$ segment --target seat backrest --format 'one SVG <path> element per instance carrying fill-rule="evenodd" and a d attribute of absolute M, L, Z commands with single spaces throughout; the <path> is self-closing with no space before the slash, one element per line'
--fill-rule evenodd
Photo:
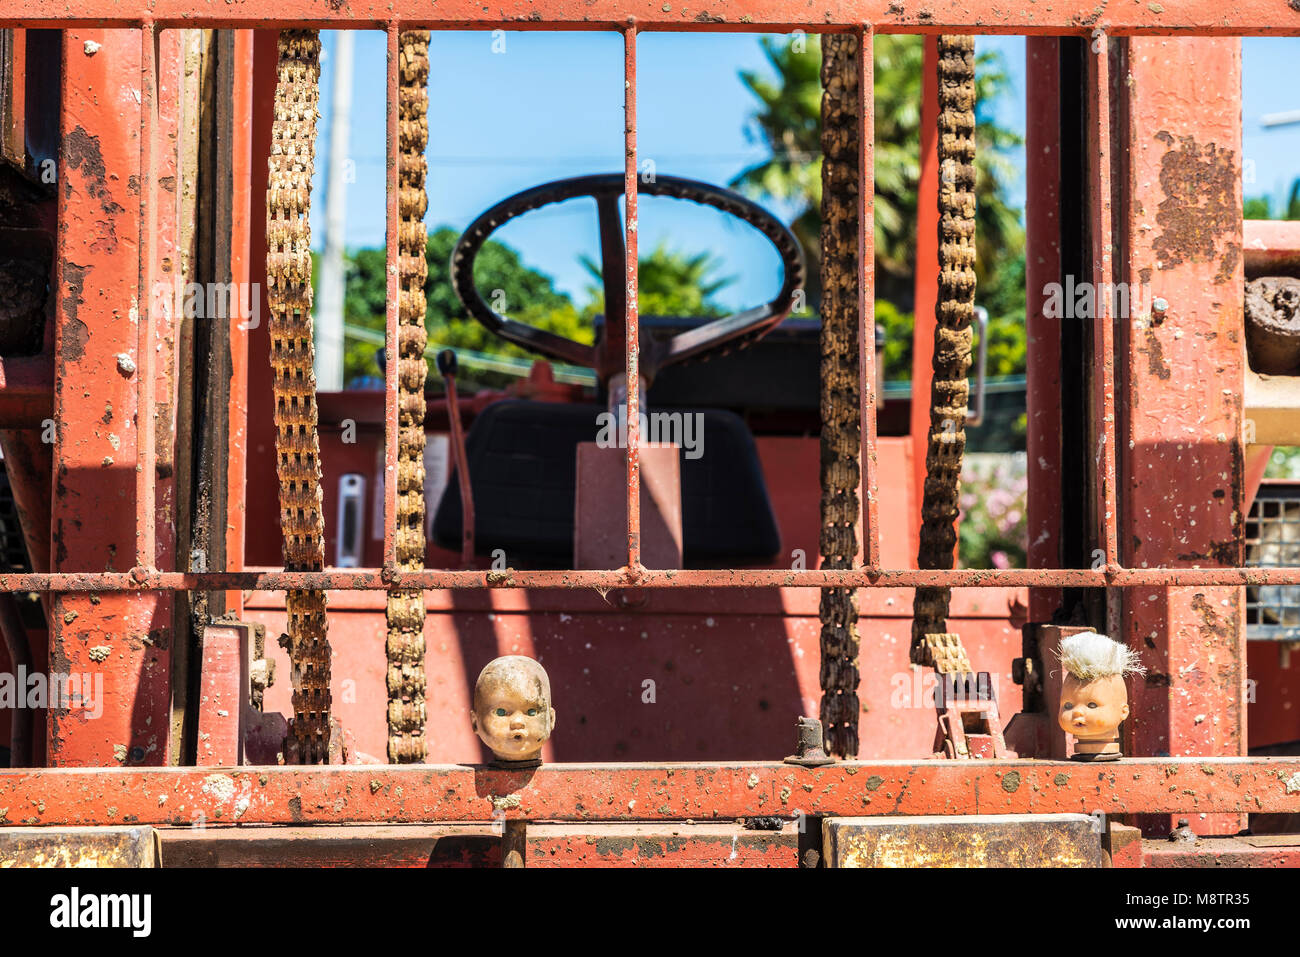
<path fill-rule="evenodd" d="M 466 440 L 474 502 L 476 551 L 483 556 L 501 548 L 513 563 L 539 567 L 570 567 L 573 559 L 573 542 L 577 444 L 597 440 L 603 406 L 507 400 L 492 404 L 477 415 Z M 702 429 L 698 457 L 681 453 L 684 563 L 689 567 L 722 567 L 770 562 L 780 550 L 780 539 L 752 435 L 739 415 L 723 410 L 658 410 L 701 415 Z M 433 535 L 436 544 L 453 550 L 460 547 L 462 514 L 458 480 L 450 478 L 434 518 Z M 622 489 L 613 489 L 610 502 L 623 503 Z"/>

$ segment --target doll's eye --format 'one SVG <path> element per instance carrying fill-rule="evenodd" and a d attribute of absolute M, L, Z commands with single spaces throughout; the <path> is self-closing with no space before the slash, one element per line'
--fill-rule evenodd
<path fill-rule="evenodd" d="M 507 713 L 504 708 L 498 708 L 495 712 L 497 716 L 504 717 Z"/>
<path fill-rule="evenodd" d="M 1096 709 L 1098 706 L 1097 702 L 1089 702 L 1088 707 L 1091 709 Z"/>
<path fill-rule="evenodd" d="M 1071 702 L 1066 701 L 1062 703 L 1062 710 L 1065 711 L 1071 710 L 1075 705 Z"/>
<path fill-rule="evenodd" d="M 530 708 L 527 712 L 528 716 L 535 716 L 537 713 L 536 709 L 532 709 Z"/>

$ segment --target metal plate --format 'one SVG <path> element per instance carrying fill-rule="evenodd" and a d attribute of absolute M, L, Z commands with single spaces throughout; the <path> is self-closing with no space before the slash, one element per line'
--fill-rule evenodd
<path fill-rule="evenodd" d="M 0 828 L 0 869 L 12 867 L 88 867 L 151 868 L 160 866 L 160 845 L 156 829 L 149 827 L 36 827 L 36 828 Z"/>
<path fill-rule="evenodd" d="M 823 830 L 825 858 L 830 867 L 1106 867 L 1102 841 L 1104 832 L 1092 816 L 1078 814 L 1047 815 L 886 817 L 882 818 L 841 818 L 824 821 Z"/>

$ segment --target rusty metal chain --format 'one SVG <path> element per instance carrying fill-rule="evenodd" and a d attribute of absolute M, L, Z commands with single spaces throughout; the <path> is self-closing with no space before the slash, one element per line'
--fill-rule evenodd
<path fill-rule="evenodd" d="M 823 569 L 852 569 L 858 546 L 861 427 L 859 391 L 859 233 L 859 142 L 858 39 L 853 34 L 825 34 L 822 38 L 822 191 L 821 262 L 822 296 L 820 339 L 821 420 L 820 451 L 821 520 L 820 547 Z M 820 711 L 828 752 L 842 757 L 856 756 L 858 748 L 858 614 L 855 588 L 823 588 L 819 603 L 822 697 Z"/>
<path fill-rule="evenodd" d="M 960 475 L 966 439 L 965 426 L 969 390 L 968 377 L 972 340 L 971 325 L 975 312 L 975 111 L 974 38 L 946 35 L 939 38 L 939 288 L 937 304 L 930 419 L 918 559 L 920 569 L 952 569 L 957 537 L 955 525 L 959 510 Z M 945 587 L 916 588 L 910 659 L 917 664 L 933 665 L 940 670 L 970 667 L 959 637 L 945 632 L 951 591 Z"/>
<path fill-rule="evenodd" d="M 285 568 L 289 571 L 321 571 L 324 564 L 322 497 L 314 359 L 309 211 L 320 70 L 320 43 L 318 30 L 285 30 L 280 32 L 267 201 L 267 274 L 280 513 Z M 328 643 L 325 593 L 320 590 L 289 590 L 286 595 L 287 634 L 280 639 L 290 654 L 293 712 L 285 754 L 287 764 L 328 763 L 330 746 L 330 648 Z"/>
<path fill-rule="evenodd" d="M 397 351 L 399 394 L 396 549 L 396 562 L 401 571 L 422 571 L 425 550 L 424 453 L 425 446 L 426 312 L 425 282 L 427 277 L 425 212 L 427 207 L 425 149 L 428 139 L 428 31 L 402 31 L 399 40 L 399 226 L 398 241 L 399 319 Z M 426 617 L 422 590 L 395 590 L 388 593 L 386 609 L 387 632 L 388 756 L 391 763 L 417 763 L 425 757 L 426 688 L 424 623 Z"/>

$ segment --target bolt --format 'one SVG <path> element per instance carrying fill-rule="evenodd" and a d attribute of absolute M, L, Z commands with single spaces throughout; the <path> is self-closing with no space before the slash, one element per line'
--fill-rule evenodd
<path fill-rule="evenodd" d="M 1169 837 L 1169 841 L 1179 843 L 1196 843 L 1196 835 L 1190 828 L 1188 819 L 1179 819 L 1177 828 L 1170 833 Z"/>
<path fill-rule="evenodd" d="M 1167 301 L 1163 297 L 1158 297 L 1153 300 L 1152 307 L 1152 322 L 1156 325 L 1163 323 L 1168 307 Z"/>
<path fill-rule="evenodd" d="M 797 723 L 797 736 L 796 753 L 784 759 L 786 763 L 808 766 L 820 766 L 832 763 L 834 759 L 826 753 L 823 746 L 824 738 L 822 723 L 818 718 L 800 716 Z"/>

